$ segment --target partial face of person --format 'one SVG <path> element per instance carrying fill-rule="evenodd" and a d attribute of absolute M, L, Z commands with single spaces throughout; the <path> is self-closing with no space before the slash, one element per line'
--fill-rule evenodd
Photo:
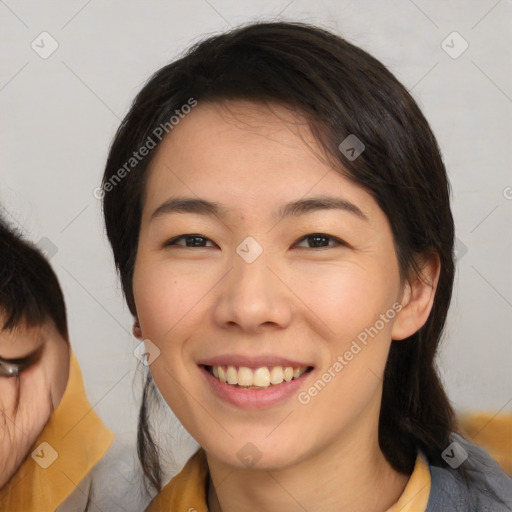
<path fill-rule="evenodd" d="M 58 405 L 66 387 L 69 371 L 69 347 L 67 342 L 60 334 L 52 321 L 48 321 L 37 327 L 20 326 L 9 331 L 5 330 L 0 333 L 0 489 L 10 480 L 29 453 L 34 443 L 48 421 L 52 412 Z"/>
<path fill-rule="evenodd" d="M 354 433 L 366 437 L 376 436 L 384 367 L 399 314 L 403 289 L 390 227 L 386 217 L 370 194 L 319 158 L 321 151 L 303 120 L 281 106 L 271 108 L 240 100 L 226 105 L 200 103 L 161 143 L 148 172 L 133 286 L 142 339 L 150 356 L 152 375 L 161 393 L 184 426 L 208 453 L 229 465 L 242 468 L 256 462 L 263 468 L 282 468 L 318 454 L 337 443 L 350 442 Z"/>

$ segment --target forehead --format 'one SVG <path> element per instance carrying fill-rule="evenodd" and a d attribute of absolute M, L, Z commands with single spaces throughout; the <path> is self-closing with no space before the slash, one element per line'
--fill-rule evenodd
<path fill-rule="evenodd" d="M 333 168 L 323 150 L 312 134 L 308 124 L 303 117 L 277 104 L 266 105 L 243 101 L 200 104 L 178 124 L 160 144 L 148 170 L 144 203 L 146 217 L 151 214 L 148 210 L 156 207 L 171 195 L 199 196 L 222 202 L 236 209 L 242 208 L 259 215 L 272 204 L 282 204 L 309 195 L 334 195 L 343 197 L 360 204 L 362 210 L 368 211 L 378 208 L 373 199 L 363 188 Z"/>

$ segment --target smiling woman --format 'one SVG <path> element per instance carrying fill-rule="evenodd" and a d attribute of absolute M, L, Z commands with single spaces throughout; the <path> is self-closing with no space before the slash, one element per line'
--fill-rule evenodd
<path fill-rule="evenodd" d="M 454 230 L 446 172 L 434 136 L 413 98 L 385 67 L 368 54 L 328 31 L 298 23 L 257 23 L 202 41 L 182 58 L 158 71 L 140 92 L 113 141 L 102 183 L 107 183 L 159 125 L 192 96 L 198 104 L 103 200 L 106 226 L 130 311 L 134 317 L 134 335 L 145 342 L 148 353 L 157 347 L 146 382 L 139 424 L 139 456 L 149 481 L 159 493 L 148 510 L 247 511 L 301 510 L 376 511 L 499 510 L 511 499 L 511 483 L 490 458 L 458 434 L 452 409 L 433 363 L 450 303 L 454 272 L 453 249 Z M 162 489 L 162 476 L 147 417 L 154 382 L 172 411 L 201 446 L 181 473 Z"/>

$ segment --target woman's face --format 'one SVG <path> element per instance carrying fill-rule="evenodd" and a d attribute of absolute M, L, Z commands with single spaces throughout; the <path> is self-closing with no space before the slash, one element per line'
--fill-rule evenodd
<path fill-rule="evenodd" d="M 283 107 L 266 108 L 251 102 L 229 102 L 229 110 L 217 104 L 200 104 L 173 129 L 157 150 L 148 174 L 133 284 L 141 332 L 150 355 L 152 375 L 161 393 L 184 426 L 207 452 L 227 464 L 242 468 L 256 464 L 263 468 L 282 468 L 334 447 L 357 442 L 376 443 L 383 373 L 395 326 L 398 322 L 402 289 L 390 225 L 374 199 L 362 188 L 328 166 L 314 154 L 320 151 L 304 122 Z M 190 199 L 190 203 L 174 203 L 175 198 Z"/>
<path fill-rule="evenodd" d="M 0 489 L 11 478 L 30 451 L 34 443 L 46 424 L 53 410 L 58 406 L 66 387 L 69 370 L 69 345 L 59 332 L 52 321 L 48 320 L 40 326 L 32 327 L 22 325 L 9 331 L 5 330 L 0 332 L 0 357 L 8 366 L 3 365 L 3 375 L 6 367 L 13 368 L 12 361 L 22 360 L 18 377 L 12 376 L 0 376 Z M 3 325 L 2 318 L 0 314 L 0 325 Z"/>

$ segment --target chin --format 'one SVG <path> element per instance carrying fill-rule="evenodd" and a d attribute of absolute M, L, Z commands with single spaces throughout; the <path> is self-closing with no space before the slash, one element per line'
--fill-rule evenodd
<path fill-rule="evenodd" d="M 238 469 L 269 471 L 276 471 L 284 469 L 300 462 L 306 455 L 303 444 L 300 453 L 297 448 L 300 443 L 299 438 L 293 441 L 288 437 L 289 446 L 283 445 L 283 438 L 278 438 L 272 441 L 263 439 L 265 436 L 254 437 L 246 435 L 242 439 L 242 435 L 236 440 L 232 439 L 220 447 L 218 441 L 211 444 L 213 449 L 209 449 L 207 444 L 202 445 L 206 452 L 211 456 L 219 460 L 226 465 Z"/>

